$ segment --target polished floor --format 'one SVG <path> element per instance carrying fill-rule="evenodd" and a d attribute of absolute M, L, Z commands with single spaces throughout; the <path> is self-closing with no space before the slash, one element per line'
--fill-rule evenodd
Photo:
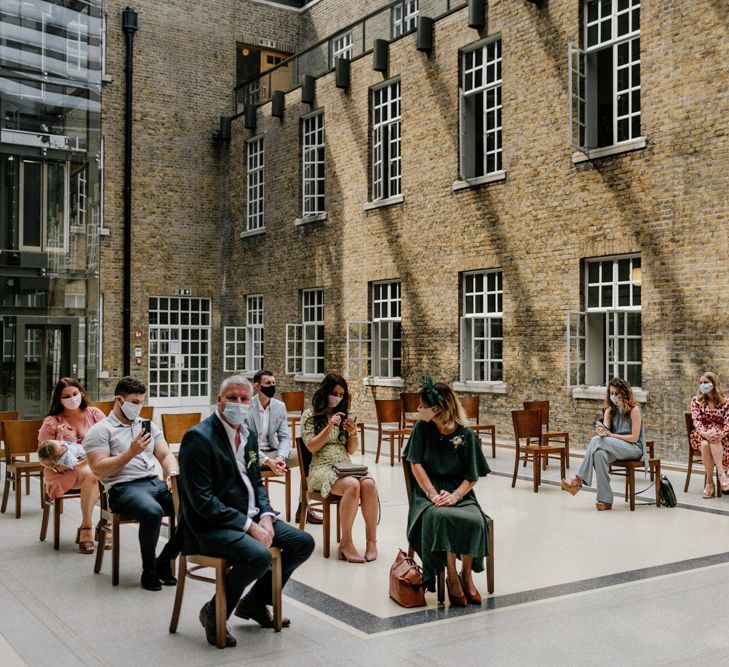
<path fill-rule="evenodd" d="M 695 475 L 689 493 L 683 494 L 684 473 L 669 473 L 680 502 L 674 509 L 639 506 L 633 513 L 618 495 L 612 512 L 595 512 L 593 491 L 587 489 L 573 497 L 559 489 L 556 465 L 550 465 L 538 494 L 533 493 L 529 468 L 522 468 L 515 490 L 510 487 L 514 450 L 503 447 L 490 462 L 494 473 L 477 484 L 480 503 L 495 520 L 496 556 L 496 592 L 486 597 L 485 573 L 476 577 L 485 599 L 482 606 L 457 609 L 437 605 L 434 594 L 428 594 L 428 607 L 407 611 L 388 598 L 388 570 L 398 547 L 406 548 L 404 533 L 407 508 L 401 467 L 382 461 L 375 467 L 372 452 L 364 456 L 379 484 L 383 514 L 378 533 L 379 560 L 359 566 L 335 560 L 322 558 L 322 527 L 308 526 L 318 544 L 315 552 L 285 589 L 284 608 L 293 625 L 279 634 L 233 618 L 232 631 L 239 641 L 238 647 L 221 651 L 206 644 L 196 614 L 212 589 L 199 581 L 188 583 L 177 635 L 167 633 L 174 591 L 144 592 L 138 585 L 140 567 L 135 526 L 122 526 L 121 582 L 117 588 L 111 586 L 110 557 L 99 575 L 92 574 L 93 557 L 78 555 L 73 539 L 80 515 L 77 502 L 69 502 L 63 517 L 61 550 L 38 541 L 40 518 L 37 486 L 24 499 L 23 518 L 15 520 L 11 507 L 0 519 L 0 665 L 219 665 L 475 665 L 492 664 L 548 665 L 578 662 L 586 664 L 702 664 L 708 660 L 729 663 L 726 633 L 729 603 L 725 594 L 729 565 L 729 498 L 701 499 L 701 475 Z M 272 485 L 273 505 L 283 510 L 283 489 Z M 355 524 L 355 541 L 364 548 L 364 526 Z M 293 495 L 298 496 L 298 473 L 295 469 Z M 639 490 L 651 484 L 639 478 Z M 375 446 L 370 432 L 367 449 Z M 652 488 L 642 495 L 651 500 Z"/>

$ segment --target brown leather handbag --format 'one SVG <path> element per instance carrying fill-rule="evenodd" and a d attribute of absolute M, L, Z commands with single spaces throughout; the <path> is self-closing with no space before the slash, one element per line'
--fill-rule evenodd
<path fill-rule="evenodd" d="M 368 475 L 368 466 L 363 464 L 349 463 L 338 463 L 331 466 L 338 478 L 349 476 L 362 477 Z"/>
<path fill-rule="evenodd" d="M 403 607 L 407 608 L 425 606 L 425 589 L 423 583 L 422 568 L 400 548 L 390 569 L 389 582 L 389 596 Z"/>

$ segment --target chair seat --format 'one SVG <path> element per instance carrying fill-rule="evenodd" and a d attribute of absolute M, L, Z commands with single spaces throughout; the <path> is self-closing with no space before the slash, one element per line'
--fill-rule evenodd
<path fill-rule="evenodd" d="M 532 452 L 549 453 L 562 452 L 566 451 L 564 446 L 546 445 L 541 446 L 537 445 L 521 445 L 521 450 L 525 452 Z"/>

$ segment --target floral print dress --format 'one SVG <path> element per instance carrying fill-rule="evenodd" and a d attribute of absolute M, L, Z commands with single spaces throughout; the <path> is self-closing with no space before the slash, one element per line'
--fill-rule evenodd
<path fill-rule="evenodd" d="M 327 441 L 322 448 L 313 453 L 306 484 L 310 490 L 319 492 L 325 498 L 330 494 L 332 486 L 338 478 L 332 467 L 336 463 L 351 463 L 351 459 L 346 449 L 346 435 L 340 436 L 340 428 L 332 428 Z M 301 436 L 305 446 L 316 435 L 312 409 L 306 409 L 301 416 Z"/>
<path fill-rule="evenodd" d="M 694 397 L 691 403 L 691 412 L 694 429 L 690 436 L 691 447 L 695 450 L 699 450 L 704 431 L 715 429 L 723 433 L 721 441 L 723 449 L 722 463 L 725 470 L 729 469 L 729 398 L 725 399 L 723 403 L 717 407 L 709 406 L 698 397 Z"/>

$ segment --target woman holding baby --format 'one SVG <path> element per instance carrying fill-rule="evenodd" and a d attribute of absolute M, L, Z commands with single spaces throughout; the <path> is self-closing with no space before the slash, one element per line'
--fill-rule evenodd
<path fill-rule="evenodd" d="M 105 415 L 99 409 L 89 405 L 83 388 L 78 381 L 71 378 L 61 378 L 53 391 L 49 413 L 43 422 L 38 435 L 39 446 L 38 453 L 39 462 L 44 466 L 43 478 L 47 495 L 53 501 L 72 489 L 80 489 L 82 522 L 77 532 L 76 542 L 79 546 L 79 553 L 94 554 L 92 527 L 92 512 L 99 495 L 98 481 L 89 468 L 82 443 L 84 437 L 92 425 L 104 419 Z"/>

